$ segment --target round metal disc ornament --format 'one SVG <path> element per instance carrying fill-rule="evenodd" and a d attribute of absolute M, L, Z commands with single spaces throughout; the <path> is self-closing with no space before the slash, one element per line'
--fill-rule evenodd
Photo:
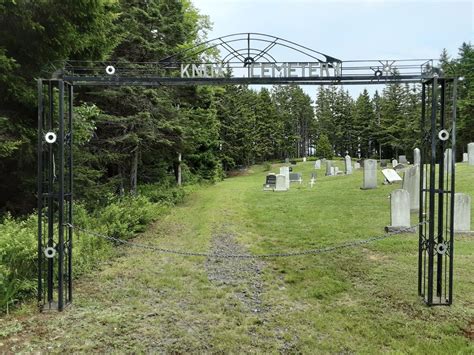
<path fill-rule="evenodd" d="M 47 132 L 44 137 L 45 137 L 45 141 L 50 144 L 55 143 L 57 139 L 57 135 L 53 132 Z"/>
<path fill-rule="evenodd" d="M 443 255 L 447 252 L 447 245 L 445 243 L 441 243 L 437 245 L 435 249 L 438 254 Z"/>
<path fill-rule="evenodd" d="M 375 76 L 377 77 L 381 77 L 383 74 L 384 73 L 380 70 L 376 70 L 374 73 Z"/>
<path fill-rule="evenodd" d="M 54 258 L 54 257 L 56 254 L 56 249 L 52 247 L 47 247 L 44 251 L 44 253 L 47 259 L 48 258 Z"/>
<path fill-rule="evenodd" d="M 438 136 L 441 141 L 445 141 L 449 139 L 449 132 L 446 130 L 444 129 L 439 132 Z"/>
<path fill-rule="evenodd" d="M 110 65 L 108 66 L 107 66 L 105 70 L 107 74 L 111 75 L 115 74 L 115 67 Z"/>

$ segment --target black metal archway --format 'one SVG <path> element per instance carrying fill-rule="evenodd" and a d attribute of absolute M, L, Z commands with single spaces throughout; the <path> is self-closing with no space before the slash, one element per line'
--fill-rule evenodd
<path fill-rule="evenodd" d="M 453 272 L 453 216 L 455 177 L 456 78 L 444 78 L 431 59 L 379 60 L 366 60 L 344 61 L 281 38 L 257 33 L 237 33 L 205 42 L 155 62 L 93 62 L 69 61 L 61 64 L 50 79 L 38 79 L 38 302 L 41 308 L 63 310 L 73 299 L 72 277 L 73 273 L 72 253 L 73 247 L 73 106 L 73 88 L 80 85 L 129 86 L 257 84 L 340 85 L 362 85 L 400 83 L 422 83 L 422 111 L 420 124 L 422 137 L 419 222 L 427 222 L 419 228 L 419 244 L 418 291 L 428 305 L 448 305 L 452 304 Z M 276 61 L 286 51 L 291 52 L 292 61 Z M 444 155 L 447 149 L 451 149 L 451 154 Z"/>

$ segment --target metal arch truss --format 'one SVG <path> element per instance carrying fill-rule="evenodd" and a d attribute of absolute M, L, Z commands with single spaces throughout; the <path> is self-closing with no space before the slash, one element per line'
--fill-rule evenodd
<path fill-rule="evenodd" d="M 422 106 L 421 129 L 422 140 L 420 182 L 420 201 L 419 220 L 430 222 L 419 228 L 419 256 L 418 291 L 420 295 L 428 305 L 452 305 L 453 299 L 454 226 L 455 163 L 456 113 L 457 79 L 447 79 L 435 77 L 422 83 Z"/>
<path fill-rule="evenodd" d="M 241 33 L 221 37 L 181 51 L 164 59 L 149 63 L 69 61 L 55 69 L 52 79 L 38 79 L 38 303 L 41 310 L 56 309 L 60 311 L 72 302 L 73 254 L 73 87 L 83 85 L 127 86 L 196 85 L 250 84 L 347 85 L 361 85 L 399 83 L 422 83 L 422 147 L 420 207 L 419 223 L 424 223 L 419 232 L 419 292 L 428 305 L 452 303 L 453 221 L 456 91 L 456 80 L 440 78 L 432 60 L 423 59 L 403 60 L 370 60 L 342 61 L 336 58 L 277 37 L 255 33 Z M 452 148 L 450 174 L 443 168 L 446 161 L 442 152 L 448 148 Z M 284 50 L 291 52 L 292 62 L 277 60 Z M 444 141 L 439 139 L 439 131 L 447 130 Z"/>

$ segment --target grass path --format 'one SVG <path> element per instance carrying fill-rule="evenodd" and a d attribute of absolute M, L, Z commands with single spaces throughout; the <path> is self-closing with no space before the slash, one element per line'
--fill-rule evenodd
<path fill-rule="evenodd" d="M 474 352 L 473 343 L 463 334 L 474 318 L 474 239 L 460 236 L 456 238 L 455 303 L 452 307 L 427 308 L 418 298 L 416 287 L 417 235 L 404 235 L 364 246 L 321 255 L 292 258 L 256 260 L 219 260 L 158 254 L 152 251 L 122 247 L 118 248 L 118 255 L 92 274 L 75 282 L 75 303 L 64 313 L 37 314 L 31 304 L 0 320 L 0 352 L 38 351 L 59 352 L 201 352 L 370 353 L 391 352 L 448 354 Z M 140 242 L 189 251 L 247 253 L 264 253 L 308 249 L 380 235 L 389 221 L 388 195 L 396 186 L 381 185 L 377 190 L 360 191 L 361 171 L 352 176 L 320 177 L 313 189 L 305 185 L 295 186 L 287 193 L 261 192 L 264 173 L 257 167 L 246 175 L 226 180 L 213 186 L 199 190 L 136 239 Z M 458 190 L 474 194 L 474 170 L 462 165 L 457 172 Z M 308 178 L 312 163 L 305 163 L 294 168 Z"/>

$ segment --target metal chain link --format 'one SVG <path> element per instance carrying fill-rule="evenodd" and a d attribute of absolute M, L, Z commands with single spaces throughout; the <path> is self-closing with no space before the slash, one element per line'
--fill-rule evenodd
<path fill-rule="evenodd" d="M 105 235 L 68 224 L 67 225 L 75 229 L 90 235 L 94 236 L 128 246 L 156 251 L 161 253 L 178 255 L 183 256 L 195 256 L 211 258 L 226 258 L 249 259 L 268 258 L 287 257 L 312 255 L 335 251 L 335 250 L 357 246 L 389 238 L 411 230 L 427 223 L 427 221 L 424 221 L 410 227 L 402 228 L 396 231 L 386 233 L 382 235 L 365 239 L 322 248 L 291 252 L 260 254 L 225 254 L 196 252 L 188 252 L 180 250 L 168 249 L 150 245 L 137 243 L 114 237 Z"/>

